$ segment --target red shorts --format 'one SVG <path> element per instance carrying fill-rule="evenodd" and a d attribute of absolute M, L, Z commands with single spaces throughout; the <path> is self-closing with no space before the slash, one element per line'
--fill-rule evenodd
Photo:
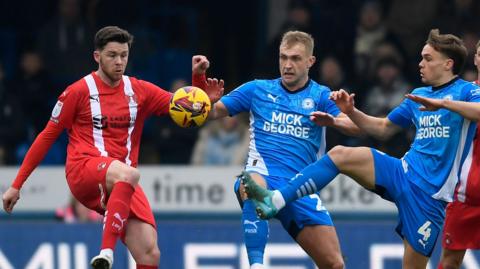
<path fill-rule="evenodd" d="M 457 201 L 448 204 L 446 211 L 446 217 L 444 227 L 442 244 L 443 248 L 453 250 L 480 249 L 480 206 L 473 206 Z"/>
<path fill-rule="evenodd" d="M 96 211 L 104 216 L 109 195 L 106 190 L 106 173 L 109 166 L 115 159 L 108 157 L 90 157 L 74 163 L 69 163 L 66 169 L 67 182 L 74 197 L 86 207 Z M 130 214 L 129 218 L 136 218 L 150 224 L 156 228 L 155 220 L 149 203 L 140 185 L 137 185 L 130 204 Z"/>

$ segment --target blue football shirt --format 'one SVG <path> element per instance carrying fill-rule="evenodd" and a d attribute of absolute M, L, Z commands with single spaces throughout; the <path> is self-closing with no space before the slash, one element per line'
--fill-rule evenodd
<path fill-rule="evenodd" d="M 434 198 L 448 202 L 452 200 L 453 194 L 458 178 L 461 166 L 467 154 L 475 133 L 476 123 L 464 118 L 458 113 L 445 109 L 441 109 L 437 111 L 419 111 L 421 105 L 410 100 L 406 99 L 388 115 L 389 120 L 398 125 L 404 127 L 414 124 L 416 128 L 416 135 L 410 149 L 402 159 L 404 171 L 409 174 L 410 180 Z M 470 102 L 480 102 L 480 88 L 473 83 L 457 78 L 444 85 L 436 88 L 431 86 L 417 88 L 413 90 L 412 94 L 430 98 Z"/>
<path fill-rule="evenodd" d="M 240 86 L 227 95 L 222 97 L 221 101 L 226 107 L 231 117 L 241 112 L 250 112 L 250 134 L 251 138 L 246 166 L 246 170 L 253 171 L 266 175 L 291 178 L 302 169 L 315 161 L 325 153 L 325 127 L 318 126 L 309 119 L 309 115 L 314 111 L 322 111 L 337 117 L 340 111 L 333 101 L 329 100 L 330 89 L 317 83 L 310 79 L 305 86 L 295 92 L 291 92 L 284 88 L 280 78 L 272 80 L 256 80 L 248 82 Z"/>

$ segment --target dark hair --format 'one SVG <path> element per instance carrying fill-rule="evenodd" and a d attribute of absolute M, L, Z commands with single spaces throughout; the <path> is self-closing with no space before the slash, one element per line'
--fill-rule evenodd
<path fill-rule="evenodd" d="M 458 37 L 454 35 L 450 34 L 440 34 L 438 29 L 432 29 L 427 39 L 426 44 L 430 45 L 437 51 L 444 55 L 453 60 L 453 74 L 455 75 L 460 74 L 465 64 L 467 56 L 467 50 L 462 40 Z"/>
<path fill-rule="evenodd" d="M 130 48 L 133 41 L 133 35 L 132 35 L 127 31 L 116 26 L 106 26 L 99 30 L 96 34 L 94 40 L 94 46 L 97 51 L 97 49 L 102 50 L 109 42 L 128 43 L 128 47 Z"/>

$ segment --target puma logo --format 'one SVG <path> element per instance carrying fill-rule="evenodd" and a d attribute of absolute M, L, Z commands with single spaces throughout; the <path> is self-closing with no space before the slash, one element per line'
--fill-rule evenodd
<path fill-rule="evenodd" d="M 427 242 L 422 241 L 424 240 L 419 239 L 418 241 L 423 247 L 425 249 L 427 244 L 429 243 Z"/>
<path fill-rule="evenodd" d="M 90 100 L 96 101 L 97 103 L 101 102 L 99 100 L 99 96 L 97 95 L 90 95 Z"/>
<path fill-rule="evenodd" d="M 117 223 L 113 222 L 112 225 L 115 228 L 120 232 L 123 228 L 125 223 L 127 220 L 127 218 L 123 219 L 121 217 L 119 213 L 117 212 L 118 213 L 114 213 L 113 217 L 119 221 L 119 223 Z"/>
<path fill-rule="evenodd" d="M 278 96 L 273 96 L 273 95 L 269 93 L 267 96 L 269 98 L 270 98 L 275 104 L 278 98 Z"/>
<path fill-rule="evenodd" d="M 249 224 L 254 226 L 256 230 L 258 228 L 257 223 L 261 221 L 257 220 L 257 221 L 244 220 L 244 225 L 245 225 Z"/>

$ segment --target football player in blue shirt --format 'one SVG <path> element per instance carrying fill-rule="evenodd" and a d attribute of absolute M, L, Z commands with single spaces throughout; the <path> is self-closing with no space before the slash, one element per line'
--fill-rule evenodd
<path fill-rule="evenodd" d="M 215 119 L 227 116 L 233 116 L 241 112 L 250 112 L 250 124 L 251 138 L 245 171 L 259 173 L 259 177 L 253 176 L 257 183 L 270 189 L 277 189 L 285 185 L 304 167 L 318 160 L 325 152 L 325 127 L 319 122 L 313 122 L 311 114 L 316 111 L 324 116 L 321 120 L 347 134 L 358 134 L 361 130 L 347 118 L 329 98 L 331 92 L 328 87 L 320 85 L 309 78 L 309 70 L 316 60 L 313 54 L 314 40 L 309 34 L 298 31 L 291 31 L 284 34 L 279 49 L 279 66 L 281 77 L 273 80 L 254 80 L 241 85 L 217 102 L 208 119 Z M 281 210 L 277 216 L 284 228 L 309 255 L 319 268 L 343 268 L 344 264 L 336 232 L 329 214 L 315 191 L 310 195 L 291 203 Z M 258 218 L 253 202 L 246 196 L 243 185 L 237 180 L 235 187 L 242 209 L 242 222 L 246 247 L 251 269 L 263 268 L 263 256 L 268 234 L 268 223 Z M 204 56 L 195 56 L 192 62 L 193 74 L 204 75 L 208 61 Z M 194 75 L 193 81 L 200 81 Z"/>
<path fill-rule="evenodd" d="M 354 107 L 354 94 L 349 94 L 343 90 L 332 93 L 331 99 L 335 101 L 340 110 L 368 134 L 381 138 L 387 138 L 403 127 L 409 127 L 412 123 L 416 128 L 416 136 L 409 151 L 400 159 L 394 158 L 374 149 L 363 147 L 350 147 L 336 146 L 317 162 L 306 167 L 287 185 L 275 191 L 265 190 L 253 182 L 248 172 L 241 173 L 249 197 L 254 200 L 259 214 L 264 218 L 271 217 L 292 201 L 320 190 L 332 180 L 339 172 L 348 175 L 364 187 L 395 203 L 399 214 L 399 222 L 396 230 L 403 239 L 405 248 L 403 263 L 403 268 L 425 268 L 443 224 L 446 203 L 451 202 L 461 166 L 469 150 L 480 115 L 480 88 L 473 83 L 462 80 L 458 76 L 466 60 L 467 51 L 461 39 L 451 34 L 441 34 L 435 28 L 430 33 L 421 53 L 422 59 L 419 64 L 421 79 L 427 86 L 417 88 L 396 108 L 385 118 L 368 116 Z"/>

